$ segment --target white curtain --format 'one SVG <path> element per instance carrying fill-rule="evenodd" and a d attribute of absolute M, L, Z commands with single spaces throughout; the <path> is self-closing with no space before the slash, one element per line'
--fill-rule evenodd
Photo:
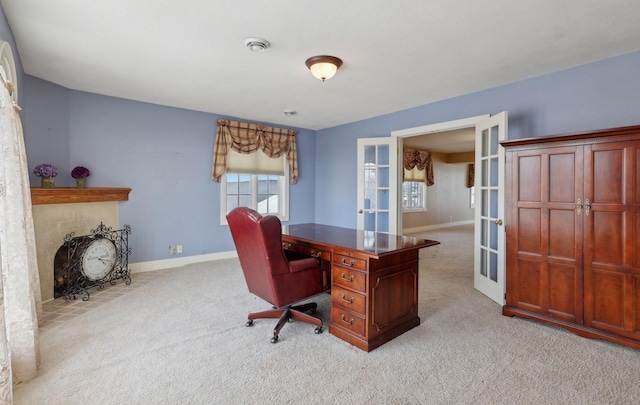
<path fill-rule="evenodd" d="M 38 320 L 42 312 L 42 306 L 37 263 L 27 160 L 18 106 L 14 103 L 10 92 L 15 89 L 15 85 L 0 78 L 0 260 L 1 266 L 0 295 L 2 296 L 0 312 L 0 403 L 12 403 L 12 385 L 35 377 L 39 359 Z"/>

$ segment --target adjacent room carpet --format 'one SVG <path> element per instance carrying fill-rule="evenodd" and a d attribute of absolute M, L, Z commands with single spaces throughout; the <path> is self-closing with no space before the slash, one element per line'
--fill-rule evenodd
<path fill-rule="evenodd" d="M 238 261 L 231 259 L 145 273 L 145 283 L 135 288 L 136 274 L 130 287 L 121 283 L 111 288 L 126 292 L 106 303 L 91 308 L 51 327 L 40 329 L 41 363 L 37 378 L 14 388 L 15 404 L 426 404 L 630 404 L 640 402 L 640 351 L 580 336 L 536 322 L 501 316 L 501 307 L 473 289 L 473 227 L 468 225 L 420 234 L 443 243 L 420 251 L 420 325 L 368 354 L 325 332 L 317 336 L 312 325 L 295 322 L 286 324 L 276 345 L 269 342 L 276 320 L 256 320 L 253 327 L 245 327 L 247 312 L 270 308 L 268 304 L 248 293 Z M 329 296 L 317 296 L 319 317 L 329 320 Z"/>

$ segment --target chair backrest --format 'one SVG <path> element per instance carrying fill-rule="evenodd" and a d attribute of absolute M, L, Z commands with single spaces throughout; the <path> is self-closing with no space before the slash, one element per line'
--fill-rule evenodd
<path fill-rule="evenodd" d="M 282 247 L 282 228 L 280 220 L 275 216 L 262 216 L 256 211 L 246 207 L 237 207 L 226 216 L 236 248 L 240 262 L 249 291 L 273 305 L 278 302 L 277 290 L 272 275 L 289 273 L 289 264 Z"/>

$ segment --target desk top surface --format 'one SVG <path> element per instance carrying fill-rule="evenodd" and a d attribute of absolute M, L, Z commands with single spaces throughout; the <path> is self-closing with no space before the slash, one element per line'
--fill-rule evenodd
<path fill-rule="evenodd" d="M 360 251 L 379 256 L 397 251 L 418 249 L 439 244 L 439 242 L 431 240 L 427 240 L 409 236 L 388 234 L 312 223 L 289 225 L 283 225 L 283 236 L 287 235 L 295 239 L 319 243 L 326 245 Z"/>

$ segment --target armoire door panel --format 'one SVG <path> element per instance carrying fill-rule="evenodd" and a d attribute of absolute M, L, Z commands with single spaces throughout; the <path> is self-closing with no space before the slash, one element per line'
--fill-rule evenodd
<path fill-rule="evenodd" d="M 632 298 L 633 306 L 632 310 L 633 318 L 633 333 L 640 336 L 640 274 L 632 276 L 633 281 L 632 286 L 633 293 Z"/>
<path fill-rule="evenodd" d="M 591 263 L 594 263 L 618 266 L 623 266 L 624 253 L 624 229 L 624 212 L 606 212 L 594 211 L 591 215 L 592 226 L 590 242 Z"/>
<path fill-rule="evenodd" d="M 593 163 L 592 171 L 593 181 L 591 182 L 593 189 L 591 203 L 613 203 L 624 204 L 624 176 L 623 178 L 624 149 L 614 149 L 612 150 L 594 150 L 592 159 Z"/>
<path fill-rule="evenodd" d="M 635 166 L 636 170 L 634 171 L 633 186 L 633 203 L 636 205 L 640 205 L 640 175 L 638 175 L 638 170 L 640 170 L 640 147 L 634 147 L 634 156 Z"/>
<path fill-rule="evenodd" d="M 519 189 L 518 194 L 518 201 L 537 202 L 541 202 L 541 167 L 542 163 L 541 156 L 536 155 L 534 156 L 522 156 L 517 159 L 517 168 Z"/>
<path fill-rule="evenodd" d="M 571 259 L 575 261 L 576 257 L 576 211 L 572 209 L 570 210 L 549 210 L 548 233 L 548 237 L 547 241 L 548 247 L 548 255 L 557 258 Z M 581 239 L 578 243 L 582 244 Z"/>
<path fill-rule="evenodd" d="M 539 261 L 523 260 L 518 260 L 518 280 L 517 301 L 516 305 L 521 308 L 540 313 L 543 309 L 543 300 L 541 294 L 543 290 L 542 281 L 542 263 Z"/>
<path fill-rule="evenodd" d="M 571 322 L 582 321 L 582 309 L 582 294 L 578 292 L 582 290 L 582 285 L 581 278 L 577 276 L 577 269 L 573 266 L 569 266 L 554 264 L 548 264 L 548 276 L 549 296 L 548 309 L 552 316 L 558 317 Z"/>
<path fill-rule="evenodd" d="M 574 205 L 578 198 L 575 194 L 575 153 L 552 153 L 549 156 L 548 185 L 549 183 L 548 202 L 566 202 Z"/>
<path fill-rule="evenodd" d="M 591 326 L 603 329 L 607 329 L 624 330 L 624 314 L 625 310 L 624 293 L 624 281 L 625 275 L 620 273 L 615 272 L 592 270 L 591 287 L 593 299 L 591 305 L 592 314 Z"/>
<path fill-rule="evenodd" d="M 640 233 L 640 212 L 636 212 L 633 216 L 634 220 L 634 226 L 632 232 L 633 238 L 631 244 L 633 251 L 633 266 L 638 269 L 640 266 L 640 238 L 637 233 Z"/>
<path fill-rule="evenodd" d="M 518 252 L 524 252 L 528 253 L 541 254 L 541 243 L 542 239 L 541 228 L 541 210 L 538 208 L 520 208 L 518 211 Z"/>

